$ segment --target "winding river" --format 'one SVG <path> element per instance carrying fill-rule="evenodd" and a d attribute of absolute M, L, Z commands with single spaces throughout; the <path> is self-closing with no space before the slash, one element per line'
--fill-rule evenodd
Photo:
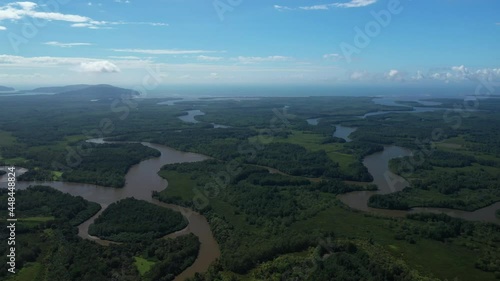
<path fill-rule="evenodd" d="M 422 208 L 413 208 L 407 211 L 401 210 L 392 210 L 372 208 L 368 206 L 368 201 L 371 196 L 375 194 L 387 194 L 400 191 L 409 186 L 409 183 L 403 178 L 391 172 L 389 168 L 389 161 L 394 158 L 408 156 L 412 155 L 411 151 L 405 148 L 394 146 L 386 146 L 382 152 L 378 152 L 365 157 L 363 163 L 375 180 L 372 182 L 380 188 L 376 191 L 357 191 L 337 196 L 346 205 L 353 209 L 393 217 L 404 217 L 406 214 L 422 212 L 441 213 L 446 214 L 452 217 L 460 218 L 471 221 L 479 221 L 500 224 L 500 219 L 496 218 L 495 211 L 500 209 L 500 201 L 491 205 L 472 212 L 443 208 L 432 208 L 428 207 Z"/>
<path fill-rule="evenodd" d="M 122 188 L 112 188 L 86 184 L 62 182 L 17 182 L 17 189 L 24 189 L 31 185 L 40 184 L 51 186 L 56 189 L 100 204 L 102 208 L 97 214 L 78 226 L 78 234 L 81 238 L 92 240 L 103 245 L 113 243 L 88 235 L 88 228 L 107 206 L 122 199 L 129 197 L 147 201 L 157 205 L 181 212 L 189 223 L 186 228 L 166 236 L 172 238 L 190 233 L 196 235 L 200 241 L 200 250 L 197 258 L 193 264 L 174 279 L 180 281 L 193 276 L 198 272 L 205 272 L 211 263 L 221 256 L 219 246 L 214 238 L 206 218 L 202 215 L 190 209 L 176 205 L 163 203 L 150 197 L 153 191 L 162 191 L 169 183 L 157 174 L 161 167 L 167 164 L 203 161 L 209 157 L 198 154 L 181 152 L 166 146 L 144 142 L 140 144 L 161 151 L 161 156 L 145 160 L 131 167 L 126 175 L 126 185 Z M 495 211 L 500 208 L 500 202 L 472 212 L 441 208 L 414 208 L 408 211 L 390 210 L 370 208 L 367 204 L 370 197 L 375 194 L 388 194 L 402 190 L 410 184 L 405 180 L 389 171 L 388 163 L 391 159 L 411 155 L 411 150 L 395 146 L 386 146 L 382 152 L 378 152 L 366 157 L 363 162 L 374 179 L 374 183 L 379 187 L 379 191 L 363 191 L 347 193 L 339 196 L 340 200 L 352 209 L 393 217 L 404 217 L 407 213 L 422 212 L 444 213 L 451 216 L 472 221 L 490 222 L 500 224 L 500 219 L 496 218 Z M 349 135 L 357 129 L 336 125 L 336 131 L 334 136 L 350 141 Z M 178 117 L 183 121 L 191 123 L 198 123 L 194 116 L 205 115 L 199 110 L 189 110 L 187 115 Z M 414 111 L 403 111 L 407 113 L 440 110 L 440 108 L 414 108 Z M 389 113 L 390 111 L 367 113 L 362 118 L 375 115 Z M 6 188 L 6 177 L 0 177 L 0 188 Z M 310 125 L 318 125 L 319 118 L 306 120 Z M 88 140 L 94 143 L 105 143 L 102 139 Z M 213 124 L 215 128 L 224 128 L 228 126 Z M 21 173 L 27 171 L 23 169 L 17 171 Z M 179 101 L 168 101 L 173 104 Z"/>
<path fill-rule="evenodd" d="M 181 120 L 188 123 L 199 123 L 199 121 L 195 119 L 196 116 L 200 116 L 205 115 L 205 113 L 199 110 L 188 110 L 187 113 L 187 115 L 184 115 L 177 117 Z"/>
<path fill-rule="evenodd" d="M 346 142 L 350 142 L 353 140 L 349 138 L 350 135 L 358 129 L 354 127 L 348 127 L 340 125 L 335 125 L 336 130 L 335 131 L 333 135 L 335 137 L 341 138 L 345 140 Z"/>
<path fill-rule="evenodd" d="M 211 263 L 217 259 L 220 255 L 220 250 L 218 244 L 214 238 L 206 218 L 202 215 L 190 209 L 171 204 L 166 204 L 151 197 L 152 191 L 160 191 L 167 187 L 168 182 L 157 174 L 161 167 L 167 164 L 178 163 L 195 162 L 207 159 L 209 158 L 203 155 L 192 153 L 186 153 L 161 145 L 144 142 L 140 144 L 157 150 L 161 152 L 161 156 L 156 158 L 147 159 L 131 167 L 126 175 L 126 185 L 122 188 L 116 188 L 104 187 L 87 184 L 60 182 L 18 182 L 16 187 L 19 189 L 24 189 L 31 185 L 39 184 L 48 185 L 60 191 L 68 193 L 74 196 L 82 196 L 84 199 L 98 203 L 102 206 L 101 211 L 88 220 L 81 224 L 78 228 L 80 237 L 87 239 L 93 240 L 100 244 L 105 245 L 109 244 L 110 242 L 88 235 L 88 228 L 107 206 L 119 200 L 129 197 L 147 201 L 163 207 L 169 208 L 182 213 L 189 223 L 185 229 L 166 236 L 173 237 L 191 233 L 197 236 L 201 244 L 198 256 L 194 263 L 174 279 L 180 281 L 193 276 L 197 272 L 205 272 Z M 89 140 L 94 143 L 104 143 L 102 139 Z M 6 182 L 0 182 L 0 188 L 6 187 Z"/>
<path fill-rule="evenodd" d="M 206 114 L 200 110 L 188 110 L 187 113 L 187 115 L 184 115 L 177 117 L 181 120 L 187 123 L 191 123 L 196 124 L 201 122 L 195 119 L 196 116 L 202 116 Z M 222 125 L 220 124 L 210 123 L 213 127 L 214 129 L 221 128 L 230 128 L 230 126 Z"/>
<path fill-rule="evenodd" d="M 87 184 L 60 182 L 17 182 L 17 189 L 24 189 L 31 185 L 39 184 L 48 185 L 60 191 L 68 193 L 74 196 L 81 196 L 87 200 L 98 203 L 103 207 L 97 214 L 78 226 L 78 235 L 83 238 L 91 240 L 103 245 L 113 243 L 88 235 L 88 228 L 107 206 L 119 200 L 129 197 L 147 201 L 157 205 L 179 211 L 190 222 L 186 228 L 166 236 L 171 238 L 191 233 L 197 236 L 201 244 L 198 256 L 194 263 L 174 279 L 178 281 L 184 280 L 198 272 L 205 272 L 211 263 L 221 256 L 219 246 L 214 238 L 206 218 L 202 215 L 190 209 L 176 205 L 163 203 L 150 197 L 153 191 L 162 191 L 169 183 L 157 174 L 161 167 L 167 164 L 203 161 L 209 157 L 198 154 L 181 152 L 166 146 L 144 142 L 142 145 L 161 151 L 161 156 L 145 160 L 131 167 L 126 175 L 126 185 L 122 188 L 111 188 Z M 408 211 L 392 210 L 370 208 L 367 203 L 370 197 L 375 194 L 387 194 L 400 191 L 409 185 L 406 180 L 390 172 L 388 163 L 391 159 L 411 155 L 411 150 L 396 146 L 386 146 L 383 151 L 375 153 L 366 157 L 363 162 L 374 179 L 374 183 L 380 188 L 376 191 L 363 191 L 347 193 L 339 196 L 340 200 L 352 209 L 393 217 L 404 217 L 407 213 L 424 212 L 443 213 L 450 216 L 472 221 L 490 222 L 500 224 L 500 219 L 496 218 L 495 211 L 500 208 L 500 201 L 484 208 L 471 212 L 442 208 L 414 208 Z M 349 135 L 357 129 L 337 125 L 335 136 L 350 141 Z M 187 115 L 179 117 L 185 122 L 196 123 L 195 116 L 203 115 L 204 113 L 198 110 L 190 110 Z M 0 178 L 0 188 L 6 188 L 5 176 Z M 307 120 L 309 124 L 314 125 L 318 123 L 319 118 Z M 101 139 L 88 140 L 97 144 L 105 142 Z M 437 108 L 429 108 L 429 110 L 440 110 Z M 26 170 L 17 170 L 21 173 Z"/>

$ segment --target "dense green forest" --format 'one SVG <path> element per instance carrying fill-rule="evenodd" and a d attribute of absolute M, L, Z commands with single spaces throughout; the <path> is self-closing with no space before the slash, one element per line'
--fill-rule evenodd
<path fill-rule="evenodd" d="M 384 150 L 384 145 L 397 145 L 412 149 L 413 156 L 391 160 L 390 169 L 408 180 L 411 186 L 400 192 L 372 197 L 369 204 L 376 208 L 405 209 L 417 206 L 445 207 L 464 210 L 475 210 L 499 201 L 500 148 L 500 102 L 496 100 L 481 103 L 478 112 L 439 111 L 405 114 L 412 108 L 378 105 L 368 97 L 263 98 L 243 101 L 202 99 L 169 106 L 157 104 L 165 99 L 118 100 L 122 110 L 111 109 L 113 95 L 91 103 L 88 97 L 74 93 L 67 96 L 2 97 L 0 108 L 0 165 L 16 165 L 30 170 L 17 180 L 63 180 L 118 187 L 123 186 L 125 174 L 132 164 L 159 155 L 157 151 L 138 144 L 101 145 L 85 143 L 88 138 L 105 138 L 128 141 L 146 141 L 167 145 L 180 150 L 205 154 L 213 158 L 202 162 L 173 164 L 163 167 L 159 174 L 168 180 L 168 188 L 153 195 L 161 201 L 188 206 L 200 211 L 208 220 L 222 254 L 205 274 L 199 274 L 194 280 L 331 280 L 332 276 L 337 280 L 492 280 L 500 278 L 498 263 L 498 227 L 492 224 L 469 222 L 440 215 L 411 215 L 406 218 L 394 218 L 354 211 L 337 199 L 337 195 L 354 191 L 375 190 L 376 186 L 369 184 L 373 178 L 363 164 L 365 156 Z M 186 224 L 181 214 L 157 216 L 167 210 L 145 202 L 129 199 L 110 206 L 91 228 L 104 232 L 98 236 L 126 243 L 106 247 L 78 238 L 75 226 L 97 212 L 100 206 L 42 186 L 16 193 L 21 218 L 18 231 L 20 276 L 10 280 L 21 281 L 22 276 L 36 276 L 41 280 L 171 280 L 196 259 L 200 244 L 193 234 L 173 239 L 154 239 L 172 230 L 173 217 L 180 218 L 176 230 Z M 351 136 L 352 142 L 344 142 L 332 137 L 336 124 L 358 128 Z M 193 124 L 182 121 L 177 117 L 192 109 L 202 109 L 205 115 L 196 117 L 201 123 Z M 380 110 L 400 112 L 360 118 L 363 114 Z M 450 108 L 463 101 L 448 99 L 439 107 Z M 310 125 L 305 121 L 310 118 L 321 118 L 317 125 Z M 233 127 L 214 129 L 212 123 L 228 125 Z M 6 193 L 2 194 L 2 209 L 6 210 Z"/>
<path fill-rule="evenodd" d="M 440 279 L 426 277 L 421 275 L 393 257 L 382 248 L 366 241 L 338 239 L 337 240 L 329 239 L 328 242 L 299 253 L 287 254 L 263 263 L 248 275 L 248 280 L 316 280 L 320 281 L 335 280 L 369 280 L 373 281 L 392 280 L 407 280 L 432 281 Z M 191 280 L 196 281 L 235 280 L 247 280 L 236 276 L 229 277 L 221 272 L 221 267 L 216 265 L 204 276 L 199 275 Z"/>
<path fill-rule="evenodd" d="M 74 197 L 45 186 L 34 186 L 16 193 L 16 212 L 18 219 L 16 226 L 16 268 L 18 272 L 10 279 L 7 274 L 12 275 L 7 270 L 6 256 L 3 255 L 0 273 L 0 279 L 4 280 L 77 281 L 88 280 L 128 280 L 132 281 L 143 280 L 153 281 L 162 280 L 170 280 L 193 262 L 197 256 L 199 247 L 198 239 L 193 235 L 187 235 L 174 239 L 142 240 L 138 243 L 130 243 L 118 245 L 102 246 L 87 240 L 83 240 L 77 236 L 77 230 L 75 226 L 93 216 L 100 208 L 98 204 L 89 202 L 79 197 Z M 0 217 L 5 219 L 7 214 L 7 190 L 0 188 Z M 141 273 L 142 268 L 136 263 L 137 259 L 147 260 L 150 266 L 145 271 Z M 7 243 L 1 243 L 0 249 L 4 254 L 7 250 Z M 1 231 L 0 238 L 7 242 L 7 232 Z"/>
<path fill-rule="evenodd" d="M 158 238 L 181 229 L 187 226 L 186 220 L 180 213 L 143 201 L 131 198 L 127 198 L 112 204 L 101 214 L 89 228 L 89 234 L 104 239 L 119 242 L 136 242 Z"/>
<path fill-rule="evenodd" d="M 378 208 L 399 209 L 406 209 L 412 207 L 443 207 L 462 210 L 473 211 L 500 201 L 500 174 L 493 175 L 483 170 L 465 170 L 463 171 L 437 171 L 430 173 L 426 173 L 425 178 L 412 180 L 411 186 L 400 192 L 384 195 L 377 195 L 370 198 L 370 206 Z"/>
<path fill-rule="evenodd" d="M 223 185 L 217 185 L 217 175 L 228 167 L 223 163 L 212 159 L 201 162 L 166 165 L 159 174 L 169 179 L 169 188 L 155 195 L 161 200 L 197 207 L 191 200 L 197 192 L 192 190 L 205 191 L 210 203 L 207 207 L 201 210 L 208 217 L 214 233 L 221 246 L 222 256 L 219 262 L 205 275 L 197 277 L 193 280 L 245 280 L 240 274 L 251 280 L 271 280 L 269 276 L 278 279 L 293 276 L 303 280 L 328 280 L 329 274 L 337 273 L 338 280 L 358 280 L 363 277 L 369 280 L 387 280 L 382 276 L 393 276 L 394 280 L 430 280 L 411 269 L 407 262 L 414 259 L 399 259 L 394 254 L 411 248 L 426 247 L 447 247 L 451 250 L 470 255 L 470 267 L 485 272 L 495 272 L 474 265 L 481 263 L 481 256 L 493 250 L 499 242 L 492 235 L 478 236 L 482 233 L 496 232 L 494 226 L 454 220 L 464 224 L 463 230 L 452 227 L 455 234 L 449 236 L 449 229 L 435 226 L 425 228 L 428 222 L 421 222 L 414 217 L 410 220 L 384 219 L 353 214 L 338 203 L 333 195 L 351 191 L 362 188 L 338 181 L 307 182 L 302 178 L 269 173 L 266 169 L 244 166 Z M 314 272 L 308 260 L 315 259 L 313 254 L 304 255 L 319 245 L 317 241 L 332 230 L 340 240 L 347 239 L 355 244 L 371 245 L 368 254 L 379 255 L 385 253 L 387 259 L 381 260 L 370 267 L 366 261 L 367 257 L 363 250 L 342 253 L 336 258 L 322 260 L 321 269 Z M 483 237 L 473 243 L 465 244 L 461 242 L 474 237 Z M 437 269 L 447 264 L 446 259 L 430 267 Z M 491 241 L 491 248 L 481 245 L 487 241 Z M 351 241 L 352 237 L 363 238 L 360 242 Z M 479 274 L 490 281 L 491 274 Z M 493 261 L 498 257 L 489 255 L 487 260 Z M 448 254 L 440 251 L 438 255 L 442 258 Z M 408 231 L 409 235 L 402 235 L 401 230 Z M 266 261 L 256 265 L 255 260 Z M 374 189 L 372 185 L 362 189 Z M 416 235 L 417 228 L 422 235 Z M 443 246 L 443 240 L 450 244 Z M 365 268 L 359 272 L 354 269 Z M 315 276 L 308 279 L 303 276 Z M 360 224 L 366 225 L 358 229 Z M 356 278 L 350 279 L 350 274 Z M 354 264 L 364 265 L 359 267 Z"/>
<path fill-rule="evenodd" d="M 15 195 L 16 201 L 16 207 L 23 212 L 16 212 L 23 217 L 53 217 L 57 220 L 67 221 L 71 226 L 77 226 L 99 211 L 101 207 L 98 203 L 89 202 L 80 197 L 74 197 L 65 193 L 58 191 L 46 186 L 32 186 L 25 191 L 21 190 L 17 191 Z M 7 189 L 0 189 L 2 199 L 0 202 L 0 213 L 3 217 L 7 216 Z"/>
<path fill-rule="evenodd" d="M 69 182 L 86 183 L 109 187 L 123 187 L 125 184 L 125 176 L 130 167 L 148 158 L 160 156 L 160 152 L 154 149 L 138 144 L 89 144 L 89 151 L 75 167 L 65 167 L 61 166 L 63 172 L 60 179 Z M 18 180 L 27 181 L 40 181 L 57 179 L 50 170 L 42 169 L 33 169 L 22 175 Z"/>

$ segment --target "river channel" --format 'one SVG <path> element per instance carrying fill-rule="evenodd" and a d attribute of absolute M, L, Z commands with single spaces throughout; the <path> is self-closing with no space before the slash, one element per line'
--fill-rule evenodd
<path fill-rule="evenodd" d="M 16 187 L 19 189 L 24 189 L 31 185 L 48 185 L 60 191 L 76 196 L 80 196 L 89 201 L 99 203 L 102 207 L 101 211 L 85 222 L 78 226 L 79 236 L 83 238 L 93 240 L 100 244 L 107 245 L 110 241 L 103 241 L 96 237 L 93 237 L 88 234 L 88 228 L 106 207 L 115 202 L 125 198 L 130 197 L 146 201 L 181 212 L 183 216 L 187 219 L 189 223 L 186 229 L 171 235 L 173 237 L 188 233 L 192 233 L 197 236 L 201 244 L 198 256 L 194 263 L 174 279 L 178 281 L 184 280 L 188 277 L 192 277 L 197 272 L 205 272 L 211 263 L 217 259 L 220 255 L 219 245 L 214 238 L 206 218 L 202 215 L 190 209 L 175 205 L 162 203 L 152 198 L 152 191 L 161 191 L 167 187 L 168 182 L 157 174 L 161 167 L 167 164 L 203 161 L 209 157 L 199 154 L 182 152 L 166 146 L 144 142 L 142 144 L 146 146 L 157 150 L 161 152 L 161 156 L 156 158 L 147 159 L 131 167 L 126 175 L 126 185 L 122 188 L 112 188 L 86 184 L 62 182 L 18 182 Z M 102 139 L 89 140 L 94 143 L 104 143 Z M 6 183 L 0 181 L 0 187 L 5 189 Z"/>
<path fill-rule="evenodd" d="M 174 279 L 180 281 L 193 276 L 197 272 L 205 272 L 211 263 L 215 261 L 220 255 L 219 245 L 214 238 L 206 218 L 202 215 L 188 208 L 160 202 L 151 197 L 152 191 L 160 191 L 168 186 L 168 182 L 157 174 L 161 167 L 167 164 L 203 161 L 209 157 L 199 154 L 182 152 L 163 145 L 142 142 L 141 144 L 161 152 L 161 156 L 145 160 L 131 167 L 126 175 L 126 185 L 122 188 L 112 188 L 86 184 L 61 182 L 17 182 L 17 189 L 24 189 L 31 185 L 48 185 L 60 191 L 68 193 L 74 196 L 81 196 L 87 200 L 99 203 L 102 207 L 101 211 L 79 226 L 79 235 L 83 238 L 93 240 L 101 244 L 110 243 L 88 235 L 88 228 L 106 207 L 115 202 L 128 197 L 132 197 L 181 212 L 189 222 L 188 226 L 184 229 L 167 236 L 172 237 L 192 233 L 198 237 L 201 243 L 199 254 L 194 263 Z M 495 217 L 495 211 L 500 208 L 500 202 L 472 212 L 441 208 L 416 208 L 406 211 L 378 209 L 368 207 L 367 203 L 370 197 L 375 194 L 387 194 L 400 191 L 409 185 L 406 180 L 390 172 L 388 163 L 391 159 L 411 155 L 411 150 L 396 146 L 386 146 L 383 151 L 375 153 L 366 157 L 363 162 L 374 179 L 374 183 L 380 188 L 376 191 L 364 191 L 347 193 L 339 196 L 340 200 L 352 209 L 393 217 L 404 217 L 407 213 L 422 212 L 444 213 L 450 216 L 472 221 L 490 222 L 500 224 L 500 220 Z M 349 136 L 357 128 L 344 127 L 337 125 L 335 136 L 350 141 Z M 188 111 L 188 115 L 179 117 L 185 122 L 196 123 L 195 116 L 203 115 L 204 113 L 198 110 Z M 6 188 L 6 177 L 0 177 L 0 188 Z M 317 125 L 319 118 L 307 120 L 310 125 Z M 105 142 L 101 139 L 88 140 L 97 144 Z M 436 107 L 428 110 L 441 110 Z"/>
<path fill-rule="evenodd" d="M 368 199 L 375 194 L 387 194 L 400 191 L 409 186 L 409 183 L 403 178 L 391 172 L 389 168 L 389 161 L 395 158 L 407 156 L 411 156 L 412 152 L 408 149 L 396 146 L 386 146 L 382 152 L 378 152 L 365 157 L 363 162 L 374 179 L 373 183 L 377 185 L 380 190 L 374 191 L 358 191 L 340 195 L 338 198 L 345 204 L 353 209 L 393 217 L 403 217 L 407 214 L 412 213 L 422 212 L 441 213 L 446 214 L 452 217 L 460 218 L 471 221 L 479 221 L 500 224 L 500 219 L 496 218 L 495 211 L 500 209 L 500 201 L 491 205 L 472 212 L 443 208 L 413 208 L 407 211 L 399 210 L 392 210 L 372 208 L 368 206 Z"/>

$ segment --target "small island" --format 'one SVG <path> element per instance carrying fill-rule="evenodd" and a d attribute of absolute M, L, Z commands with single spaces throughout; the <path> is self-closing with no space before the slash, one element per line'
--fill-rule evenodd
<path fill-rule="evenodd" d="M 185 218 L 179 213 L 144 201 L 131 198 L 126 198 L 110 205 L 94 223 L 89 228 L 89 234 L 104 239 L 119 242 L 139 242 L 159 238 L 168 234 L 185 228 L 188 224 Z"/>

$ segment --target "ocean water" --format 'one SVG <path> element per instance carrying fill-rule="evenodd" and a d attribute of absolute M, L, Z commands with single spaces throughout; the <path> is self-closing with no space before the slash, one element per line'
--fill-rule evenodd
<path fill-rule="evenodd" d="M 434 98 L 441 97 L 462 97 L 474 94 L 474 87 L 422 87 L 400 86 L 368 86 L 346 85 L 333 86 L 311 85 L 290 86 L 286 85 L 220 85 L 174 85 L 166 87 L 166 86 L 145 93 L 147 98 L 154 98 L 171 97 L 186 98 L 195 97 L 199 98 L 222 97 L 297 97 L 320 96 L 366 96 L 395 98 L 402 97 L 408 97 L 416 99 Z"/>
<path fill-rule="evenodd" d="M 363 96 L 393 98 L 398 98 L 398 100 L 416 100 L 430 98 L 474 96 L 475 85 L 432 85 L 420 86 L 407 84 L 395 85 L 368 85 L 364 84 L 328 85 L 234 85 L 212 85 L 163 85 L 143 93 L 143 98 L 181 98 L 186 99 L 195 98 L 236 97 L 297 97 L 320 96 L 352 96 L 356 97 Z M 4 93 L 0 96 L 23 95 L 37 95 L 42 93 L 28 93 L 18 94 Z M 114 86 L 133 89 L 138 85 L 116 85 Z M 27 91 L 32 88 L 25 86 L 22 90 Z"/>

